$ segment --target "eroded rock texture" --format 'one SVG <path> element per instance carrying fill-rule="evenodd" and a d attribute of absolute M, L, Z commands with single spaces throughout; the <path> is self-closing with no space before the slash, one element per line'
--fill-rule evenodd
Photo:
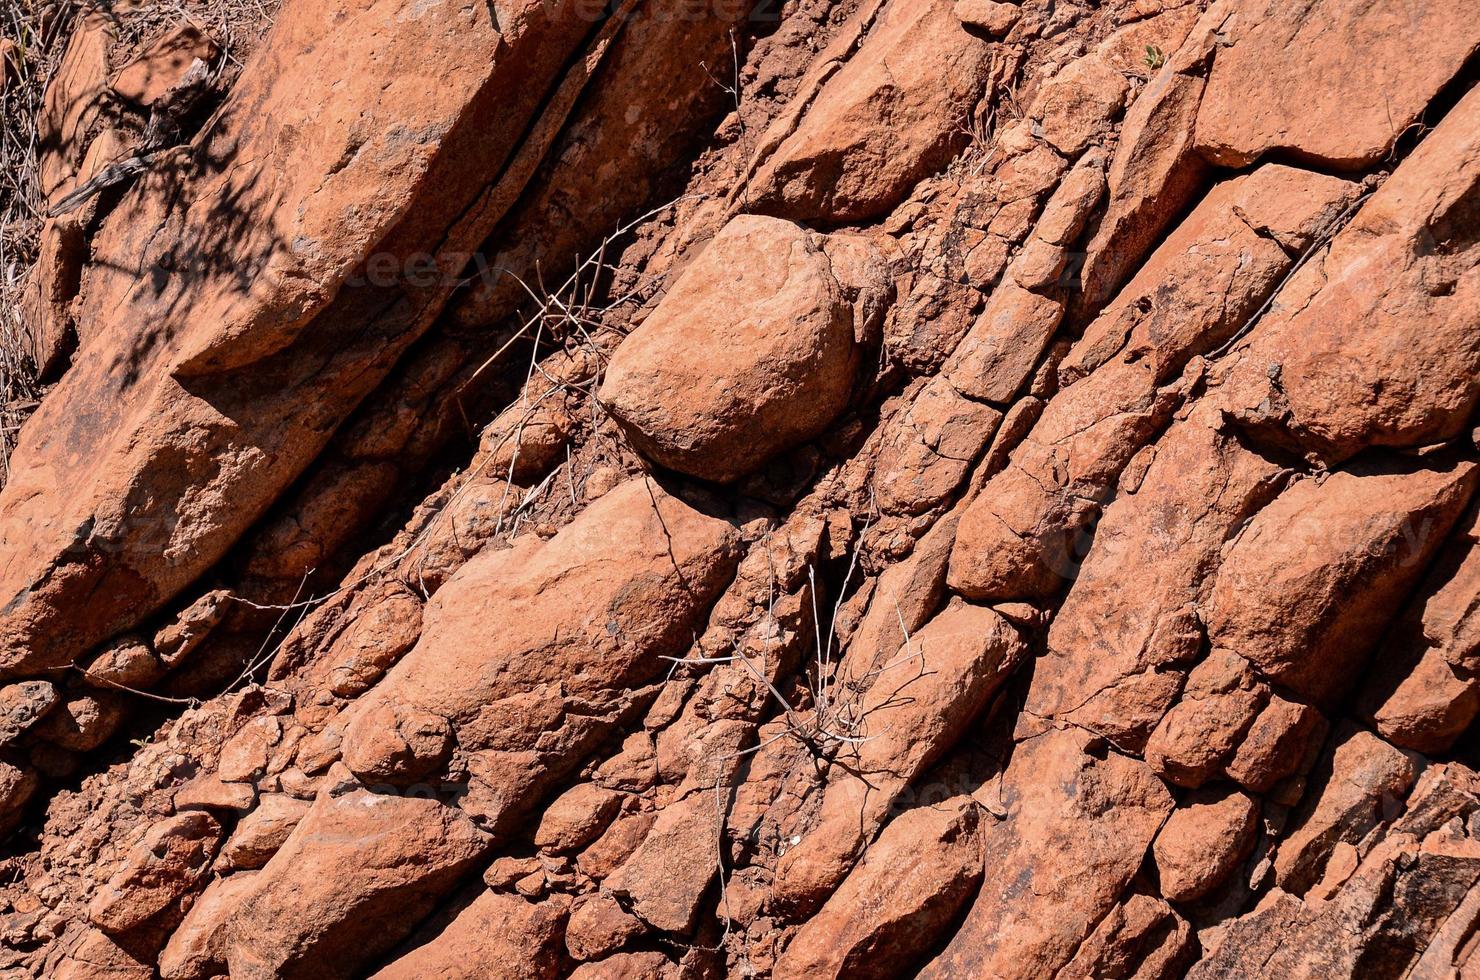
<path fill-rule="evenodd" d="M 24 302 L 32 360 L 50 387 L 10 461 L 0 499 L 0 966 L 4 976 L 187 980 L 284 977 L 1452 977 L 1480 972 L 1480 445 L 1480 16 L 1459 0 L 1404 5 L 1345 0 L 796 0 L 792 2 L 285 0 L 260 45 L 110 3 L 76 12 L 37 136 L 48 216 Z M 136 167 L 94 196 L 88 182 L 148 144 Z"/>

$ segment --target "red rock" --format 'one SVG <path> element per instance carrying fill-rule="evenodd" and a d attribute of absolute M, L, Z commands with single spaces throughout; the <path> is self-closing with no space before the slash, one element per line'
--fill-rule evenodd
<path fill-rule="evenodd" d="M 322 449 L 335 428 L 424 330 L 453 288 L 452 276 L 434 276 L 435 285 L 344 286 L 375 249 L 396 264 L 431 249 L 457 268 L 503 214 L 484 184 L 524 136 L 543 95 L 588 31 L 588 22 L 572 14 L 520 17 L 542 0 L 523 0 L 494 23 L 485 10 L 469 8 L 454 17 L 402 16 L 414 2 L 364 9 L 289 2 L 276 19 L 273 48 L 300 54 L 251 60 L 192 157 L 218 162 L 207 170 L 160 165 L 123 200 L 93 241 L 94 264 L 76 317 L 84 342 L 64 379 L 49 393 L 21 437 L 0 502 L 0 671 L 10 675 L 60 666 L 159 608 L 214 564 Z"/>
<path fill-rule="evenodd" d="M 1057 328 L 1063 313 L 1062 304 L 1055 299 L 1031 292 L 1012 282 L 1005 282 L 992 292 L 986 307 L 945 366 L 944 375 L 953 387 L 972 398 L 1003 404 L 1011 402 L 1030 375 L 1033 367 Z"/>
<path fill-rule="evenodd" d="M 217 925 L 234 911 L 237 902 L 255 888 L 256 872 L 243 871 L 212 881 L 196 900 L 181 923 L 174 931 L 158 960 L 159 974 L 166 980 L 186 980 L 210 975 L 216 964 L 222 962 L 220 944 L 223 937 Z"/>
<path fill-rule="evenodd" d="M 919 514 L 945 503 L 963 482 L 973 462 L 978 458 L 996 430 L 1003 413 L 961 396 L 945 381 L 938 378 L 928 382 L 885 428 L 874 467 L 873 484 L 880 506 L 890 513 Z"/>
<path fill-rule="evenodd" d="M 58 698 L 55 686 L 47 681 L 37 680 L 17 683 L 0 687 L 0 745 L 9 744 L 34 725 L 57 704 Z"/>
<path fill-rule="evenodd" d="M 1046 141 L 1067 157 L 1076 158 L 1093 142 L 1110 132 L 1112 120 L 1120 114 L 1130 87 L 1123 75 L 1098 56 L 1093 54 L 1075 60 L 1050 78 L 1040 90 L 1029 113 Z"/>
<path fill-rule="evenodd" d="M 694 509 L 646 478 L 631 481 L 601 498 L 547 543 L 529 539 L 515 550 L 486 552 L 464 566 L 427 605 L 421 640 L 355 708 L 344 738 L 344 757 L 354 771 L 370 774 L 390 771 L 402 752 L 397 739 L 386 740 L 385 712 L 451 719 L 457 746 L 467 756 L 471 779 L 461 806 L 501 830 L 606 736 L 613 722 L 599 711 L 620 712 L 627 691 L 662 671 L 662 656 L 679 656 L 691 640 L 691 632 L 736 567 L 738 536 L 729 523 Z"/>
<path fill-rule="evenodd" d="M 1179 393 L 1165 389 L 1195 355 L 1209 352 L 1232 335 L 1274 290 L 1293 261 L 1281 241 L 1303 248 L 1354 190 L 1353 184 L 1273 165 L 1216 187 L 1092 324 L 1059 369 L 1068 387 L 1049 403 L 1007 470 L 990 481 L 963 515 L 952 567 L 952 587 L 978 600 L 1045 596 L 1071 573 L 1075 535 L 1086 526 L 1132 456 L 1164 425 Z"/>
<path fill-rule="evenodd" d="M 397 958 L 390 965 L 372 975 L 379 980 L 417 980 L 428 976 L 455 980 L 479 980 L 490 977 L 525 978 L 529 980 L 551 980 L 562 975 L 564 963 L 562 939 L 569 910 L 569 899 L 557 898 L 535 904 L 522 898 L 485 891 L 454 916 L 433 938 Z"/>
<path fill-rule="evenodd" d="M 1480 556 L 1474 519 L 1467 519 L 1437 559 L 1422 588 L 1410 600 L 1380 649 L 1361 697 L 1362 710 L 1371 718 L 1379 734 L 1395 745 L 1433 754 L 1447 750 L 1480 712 L 1480 637 L 1476 637 L 1476 609 L 1480 607 Z"/>
<path fill-rule="evenodd" d="M 782 220 L 744 215 L 730 222 L 670 289 L 659 306 L 615 352 L 598 396 L 641 452 L 662 465 L 706 479 L 728 482 L 753 470 L 775 454 L 817 435 L 847 406 L 859 364 L 866 326 L 855 320 L 852 296 L 859 290 L 881 290 L 883 278 L 851 283 L 841 280 L 826 239 Z"/>
<path fill-rule="evenodd" d="M 1408 592 L 1458 516 L 1475 485 L 1477 473 L 1472 464 L 1435 461 L 1433 470 L 1377 461 L 1332 474 L 1324 480 L 1299 480 L 1256 516 L 1233 543 L 1218 571 L 1206 616 L 1210 642 L 1246 657 L 1265 675 L 1305 696 L 1324 701 L 1350 688 L 1401 597 Z"/>
<path fill-rule="evenodd" d="M 221 825 L 205 812 L 185 812 L 155 824 L 125 857 L 122 866 L 99 891 L 88 906 L 88 918 L 109 933 L 123 933 L 140 926 L 190 892 L 195 882 L 208 873 L 221 836 Z"/>
<path fill-rule="evenodd" d="M 241 728 L 223 745 L 217 766 L 217 773 L 221 780 L 228 782 L 251 782 L 264 773 L 267 767 L 270 753 L 283 736 L 283 724 L 281 719 L 273 715 L 265 715 L 253 719 Z"/>
<path fill-rule="evenodd" d="M 1228 776 L 1253 792 L 1267 793 L 1281 780 L 1301 772 L 1314 762 L 1314 752 L 1324 741 L 1328 724 L 1318 710 L 1311 706 L 1288 700 L 1277 693 L 1271 693 L 1269 700 L 1242 738 L 1225 768 Z"/>
<path fill-rule="evenodd" d="M 604 881 L 604 887 L 630 908 L 643 922 L 675 934 L 690 934 L 697 924 L 703 897 L 717 874 L 720 851 L 714 794 L 710 792 L 696 792 L 661 809 L 645 839 L 632 855 Z"/>
<path fill-rule="evenodd" d="M 1315 784 L 1274 856 L 1276 879 L 1283 890 L 1300 895 L 1317 881 L 1334 846 L 1341 842 L 1356 844 L 1381 820 L 1392 818 L 1416 777 L 1413 758 L 1365 731 L 1349 729 L 1338 733 L 1333 756 L 1315 772 Z"/>
<path fill-rule="evenodd" d="M 96 929 L 86 929 L 71 946 L 66 955 L 47 975 L 58 980 L 150 980 L 155 975 L 152 966 L 125 948 L 105 933 Z"/>
<path fill-rule="evenodd" d="M 116 33 L 107 16 L 95 9 L 84 13 L 46 90 L 43 110 L 37 121 L 37 158 L 41 193 L 50 202 L 71 191 L 71 182 L 82 160 L 90 129 L 101 111 L 108 67 L 108 50 Z"/>
<path fill-rule="evenodd" d="M 578 899 L 572 907 L 565 935 L 566 948 L 574 959 L 581 962 L 601 959 L 615 952 L 630 941 L 646 932 L 648 928 L 631 913 L 624 911 L 610 893 L 603 889 Z"/>
<path fill-rule="evenodd" d="M 126 637 L 108 644 L 84 669 L 84 678 L 95 686 L 105 689 L 117 688 L 148 689 L 166 672 L 166 666 L 143 641 L 135 637 Z"/>
<path fill-rule="evenodd" d="M 417 783 L 435 775 L 449 759 L 454 748 L 452 727 L 445 716 L 393 703 L 374 703 L 356 715 L 346 731 L 343 759 L 352 772 L 369 783 L 383 782 L 404 786 Z"/>
<path fill-rule="evenodd" d="M 779 907 L 795 909 L 803 917 L 821 905 L 842 880 L 881 827 L 901 793 L 961 736 L 1027 653 L 1018 633 L 994 611 L 957 602 L 951 605 L 910 638 L 874 680 L 855 709 L 824 722 L 835 727 L 848 726 L 833 735 L 864 739 L 849 749 L 845 762 L 832 768 L 815 820 L 790 832 L 801 839 L 778 860 L 773 891 Z"/>
<path fill-rule="evenodd" d="M 599 838 L 578 856 L 578 866 L 582 872 L 597 880 L 604 879 L 623 863 L 642 843 L 653 824 L 656 816 L 652 811 L 640 811 L 619 816 Z"/>
<path fill-rule="evenodd" d="M 1154 457 L 1135 491 L 1119 497 L 1104 510 L 1090 550 L 1048 633 L 1048 653 L 1039 661 L 1025 707 L 1036 715 L 1067 721 L 1100 733 L 1128 751 L 1138 752 L 1181 691 L 1182 673 L 1200 653 L 1201 631 L 1195 610 L 1227 537 L 1278 492 L 1281 468 L 1242 448 L 1214 412 L 1200 408 L 1173 426 L 1156 444 Z"/>
<path fill-rule="evenodd" d="M 964 24 L 982 29 L 992 36 L 1003 36 L 1009 32 L 1020 16 L 1020 10 L 1016 4 L 994 0 L 956 0 L 954 11 L 958 19 Z"/>
<path fill-rule="evenodd" d="M 45 716 L 35 729 L 37 736 L 62 747 L 76 751 L 89 751 L 98 747 L 115 733 L 125 719 L 125 704 L 121 696 L 112 692 L 99 691 L 69 696 Z"/>
<path fill-rule="evenodd" d="M 534 835 L 534 841 L 541 849 L 556 853 L 565 853 L 578 850 L 589 844 L 601 834 L 615 817 L 623 798 L 620 793 L 602 789 L 590 783 L 581 783 L 562 794 L 547 806 Z"/>
<path fill-rule="evenodd" d="M 1197 150 L 1223 166 L 1242 167 L 1266 154 L 1281 151 L 1329 168 L 1360 169 L 1378 162 L 1480 45 L 1480 33 L 1462 0 L 1427 4 L 1420 10 L 1407 11 L 1350 0 L 1323 0 L 1299 11 L 1275 0 L 1241 0 L 1221 29 L 1225 39 L 1214 58 L 1196 124 Z M 1326 43 L 1331 36 L 1341 36 L 1343 44 Z M 1421 46 L 1423 57 L 1406 55 Z"/>
<path fill-rule="evenodd" d="M 1081 275 L 1083 290 L 1076 307 L 1094 315 L 1203 189 L 1209 167 L 1193 149 L 1195 124 L 1205 84 L 1207 61 L 1215 46 L 1217 33 L 1231 12 L 1231 3 L 1220 0 L 1211 4 L 1180 46 L 1173 52 L 1127 109 L 1107 175 L 1109 193 L 1106 210 L 1088 246 Z"/>
<path fill-rule="evenodd" d="M 569 976 L 569 980 L 671 980 L 681 975 L 668 958 L 659 952 L 646 952 L 618 953 L 598 962 L 581 964 Z"/>
<path fill-rule="evenodd" d="M 35 772 L 4 760 L 0 758 L 0 834 L 8 834 L 20 821 L 24 806 L 30 801 L 40 784 Z"/>
<path fill-rule="evenodd" d="M 321 795 L 281 848 L 241 893 L 233 893 L 234 903 L 213 908 L 211 920 L 200 919 L 191 926 L 198 933 L 220 932 L 201 943 L 213 969 L 225 966 L 233 976 L 347 976 L 397 944 L 489 847 L 489 840 L 461 813 L 436 801 L 354 791 L 338 796 Z"/>
<path fill-rule="evenodd" d="M 748 205 L 755 209 L 801 221 L 851 222 L 883 214 L 896 205 L 916 183 L 948 161 L 961 136 L 954 127 L 954 107 L 974 105 L 985 83 L 990 53 L 989 45 L 964 30 L 949 0 L 923 0 L 917 3 L 887 5 L 857 51 L 829 52 L 814 71 L 820 91 L 798 118 L 783 114 L 761 138 L 761 149 L 752 165 L 753 178 L 744 190 Z M 860 11 L 865 26 L 872 13 Z M 881 105 L 889 105 L 888 116 L 880 114 Z"/>
<path fill-rule="evenodd" d="M 1480 92 L 1470 91 L 1367 201 L 1318 262 L 1307 263 L 1280 292 L 1276 304 L 1238 352 L 1225 387 L 1226 405 L 1260 438 L 1336 464 L 1371 446 L 1420 447 L 1464 433 L 1480 396 L 1480 340 L 1471 328 L 1480 280 L 1468 227 L 1480 184 Z"/>
<path fill-rule="evenodd" d="M 1144 757 L 1153 770 L 1175 786 L 1198 787 L 1219 774 L 1267 703 L 1270 693 L 1246 660 L 1227 650 L 1215 649 L 1190 672 L 1180 699 L 1164 717 L 1146 742 Z"/>
<path fill-rule="evenodd" d="M 1229 925 L 1218 945 L 1188 975 L 1199 979 L 1248 977 L 1253 974 L 1311 978 L 1338 976 L 1444 976 L 1464 973 L 1469 958 L 1460 946 L 1471 933 L 1480 879 L 1480 849 L 1455 826 L 1473 818 L 1480 801 L 1475 792 L 1474 773 L 1453 763 L 1429 768 L 1415 789 L 1408 812 L 1397 818 L 1388 835 L 1365 852 L 1356 868 L 1323 899 L 1301 898 L 1276 889 L 1258 907 Z"/>
<path fill-rule="evenodd" d="M 1138 890 L 1114 908 L 1102 921 L 1059 975 L 1067 980 L 1099 980 L 1106 977 L 1159 977 L 1180 975 L 1197 955 L 1196 942 L 1191 925 L 1164 901 Z"/>
<path fill-rule="evenodd" d="M 241 818 L 232 834 L 222 846 L 216 865 L 217 869 L 229 871 L 254 870 L 263 867 L 282 845 L 310 808 L 310 803 L 284 794 L 273 793 L 262 796 L 255 809 Z"/>
<path fill-rule="evenodd" d="M 1017 744 L 1001 783 L 999 799 L 1006 804 L 1007 817 L 984 826 L 984 883 L 958 932 L 920 974 L 922 978 L 969 976 L 1034 977 L 1049 975 L 1069 963 L 1081 943 L 1114 906 L 1140 866 L 1154 837 L 1175 804 L 1161 783 L 1141 762 L 1098 747 L 1101 755 L 1087 754 L 1097 740 L 1071 730 L 1050 730 Z"/>
<path fill-rule="evenodd" d="M 191 24 L 184 24 L 150 44 L 114 73 L 111 82 L 111 89 L 120 96 L 141 105 L 148 105 L 181 80 L 195 60 L 210 61 L 217 55 L 216 43 Z"/>
<path fill-rule="evenodd" d="M 1240 791 L 1206 790 L 1193 794 L 1179 804 L 1156 838 L 1153 849 L 1161 893 L 1171 901 L 1182 902 L 1195 900 L 1222 884 L 1249 854 L 1255 844 L 1259 809 L 1256 801 Z"/>
<path fill-rule="evenodd" d="M 940 939 L 982 876 L 979 809 L 969 797 L 947 801 L 939 807 L 915 807 L 892 820 L 832 898 L 797 932 L 772 973 L 779 980 L 792 977 L 897 977 Z"/>

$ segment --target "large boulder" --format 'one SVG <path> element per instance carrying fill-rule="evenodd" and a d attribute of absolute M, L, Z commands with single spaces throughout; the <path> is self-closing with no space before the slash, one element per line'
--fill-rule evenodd
<path fill-rule="evenodd" d="M 1435 0 L 1414 5 L 1373 3 L 1363 0 L 1308 0 L 1299 4 L 1275 0 L 1242 0 L 1221 25 L 1223 45 L 1213 60 L 1196 125 L 1197 149 L 1220 165 L 1242 167 L 1267 153 L 1281 152 L 1325 166 L 1355 170 L 1378 163 L 1480 45 L 1480 22 L 1468 0 Z"/>
<path fill-rule="evenodd" d="M 345 730 L 342 756 L 351 770 L 371 784 L 436 784 L 452 738 L 471 773 L 461 805 L 497 834 L 533 806 L 560 775 L 576 768 L 632 706 L 631 691 L 663 673 L 665 656 L 681 656 L 720 590 L 731 580 L 738 558 L 739 534 L 729 521 L 698 510 L 642 477 L 610 491 L 547 543 L 532 538 L 512 550 L 486 552 L 468 563 L 440 589 L 426 609 L 421 640 L 372 691 L 357 701 Z"/>
<path fill-rule="evenodd" d="M 156 610 L 214 564 L 321 450 L 336 427 L 429 324 L 453 288 L 462 263 L 497 221 L 511 195 L 489 195 L 487 183 L 524 139 L 531 115 L 590 27 L 579 12 L 533 0 L 492 7 L 411 0 L 289 2 L 197 145 L 160 161 L 123 200 L 96 236 L 76 320 L 82 343 L 71 368 L 22 431 L 0 499 L 0 675 L 26 674 L 69 664 L 77 655 Z M 426 254 L 438 263 L 425 277 Z"/>
<path fill-rule="evenodd" d="M 363 968 L 406 936 L 487 850 L 492 842 L 461 812 L 436 800 L 382 795 L 357 789 L 338 795 L 322 793 L 283 846 L 261 871 L 228 877 L 227 901 L 201 901 L 184 921 L 164 957 L 171 980 L 218 975 L 224 972 L 240 978 L 333 978 L 363 975 Z"/>
<path fill-rule="evenodd" d="M 848 405 L 870 324 L 885 286 L 883 268 L 859 239 L 828 239 L 781 219 L 743 215 L 731 221 L 684 272 L 651 315 L 614 353 L 598 397 L 643 454 L 661 465 L 704 479 L 728 482 L 753 470 L 775 454 L 820 434 Z"/>

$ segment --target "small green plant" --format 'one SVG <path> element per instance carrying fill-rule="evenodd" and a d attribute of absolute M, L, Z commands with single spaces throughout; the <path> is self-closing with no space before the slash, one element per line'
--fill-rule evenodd
<path fill-rule="evenodd" d="M 1148 68 L 1154 71 L 1159 69 L 1165 64 L 1166 58 L 1165 54 L 1155 45 L 1146 45 L 1144 61 Z"/>

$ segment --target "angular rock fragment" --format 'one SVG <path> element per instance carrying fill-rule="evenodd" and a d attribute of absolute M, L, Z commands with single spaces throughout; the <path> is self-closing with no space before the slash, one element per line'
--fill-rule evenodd
<path fill-rule="evenodd" d="M 982 876 L 980 813 L 972 799 L 959 798 L 935 807 L 917 807 L 899 815 L 888 825 L 832 898 L 798 931 L 772 973 L 779 980 L 796 977 L 894 977 L 906 970 L 941 937 Z"/>
<path fill-rule="evenodd" d="M 1325 702 L 1351 689 L 1401 597 L 1412 587 L 1464 508 L 1479 475 L 1473 463 L 1434 457 L 1428 469 L 1422 460 L 1377 460 L 1316 479 L 1298 480 L 1253 519 L 1228 549 L 1209 597 L 1206 619 L 1210 643 L 1247 657 L 1261 673 L 1304 696 Z"/>
<path fill-rule="evenodd" d="M 1182 801 L 1157 836 L 1153 849 L 1160 892 L 1171 901 L 1190 901 L 1201 897 L 1224 882 L 1254 846 L 1257 830 L 1258 805 L 1251 797 L 1239 791 L 1208 790 L 1197 793 Z"/>
<path fill-rule="evenodd" d="M 825 59 L 814 70 L 819 90 L 798 119 L 784 114 L 762 137 L 763 152 L 744 195 L 753 209 L 801 221 L 851 222 L 876 216 L 891 209 L 918 181 L 944 165 L 961 139 L 955 120 L 966 118 L 986 82 L 989 45 L 965 31 L 950 0 L 893 1 L 876 14 L 879 4 L 871 4 L 858 14 L 865 35 L 856 52 L 844 51 Z"/>
<path fill-rule="evenodd" d="M 563 935 L 570 900 L 558 897 L 542 902 L 530 902 L 519 896 L 483 891 L 425 943 L 401 955 L 383 969 L 372 975 L 378 980 L 416 980 L 427 977 L 466 980 L 497 977 L 512 980 L 553 980 L 561 975 L 564 964 Z"/>
<path fill-rule="evenodd" d="M 1381 161 L 1401 135 L 1480 46 L 1480 30 L 1463 0 L 1427 3 L 1412 9 L 1352 0 L 1322 0 L 1297 7 L 1274 0 L 1240 0 L 1221 27 L 1222 44 L 1213 61 L 1196 124 L 1197 150 L 1221 165 L 1240 168 L 1269 153 L 1284 152 L 1321 166 L 1353 170 Z"/>
<path fill-rule="evenodd" d="M 337 796 L 322 794 L 285 843 L 261 871 L 251 874 L 250 883 L 185 924 L 200 939 L 192 946 L 198 952 L 187 960 L 184 949 L 176 949 L 176 960 L 194 965 L 173 975 L 179 978 L 205 976 L 224 967 L 235 977 L 348 977 L 403 938 L 489 847 L 490 839 L 455 809 L 434 800 L 387 796 L 357 790 Z"/>
<path fill-rule="evenodd" d="M 124 933 L 141 925 L 165 910 L 191 890 L 195 881 L 208 873 L 221 836 L 221 825 L 207 813 L 185 812 L 155 824 L 125 858 L 123 865 L 100 890 L 88 907 L 88 917 L 108 933 Z"/>

